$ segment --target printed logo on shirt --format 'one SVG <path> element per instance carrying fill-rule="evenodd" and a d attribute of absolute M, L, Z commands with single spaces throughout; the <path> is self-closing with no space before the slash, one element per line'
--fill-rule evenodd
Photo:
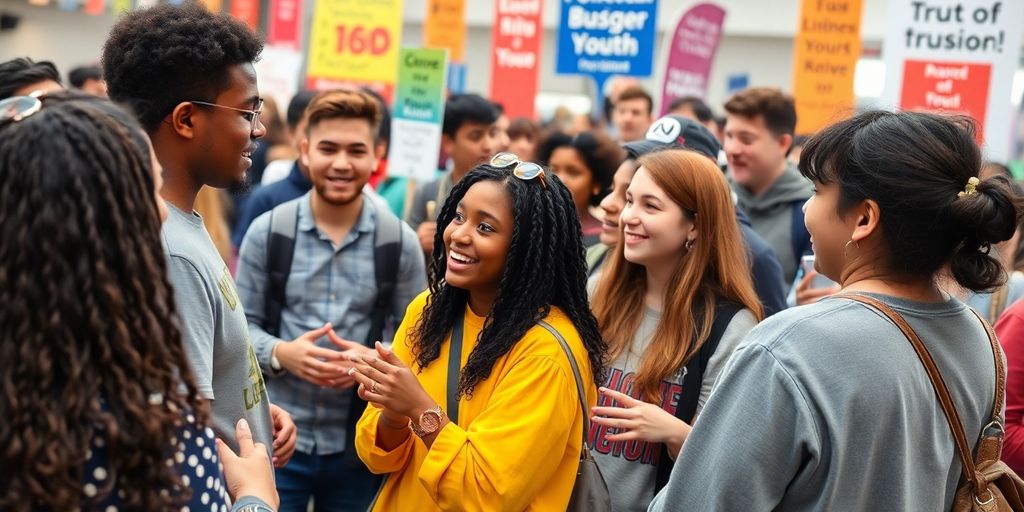
<path fill-rule="evenodd" d="M 248 376 L 249 383 L 243 391 L 244 402 L 246 410 L 251 410 L 262 401 L 266 393 L 265 385 L 262 374 L 259 367 L 257 358 L 251 343 L 250 345 L 247 340 L 249 365 Z"/>
<path fill-rule="evenodd" d="M 618 429 L 604 427 L 593 423 L 589 432 L 589 441 L 594 450 L 599 453 L 643 464 L 654 465 L 658 463 L 661 453 L 661 443 L 651 443 L 639 440 L 614 442 L 607 439 L 607 436 L 617 433 Z M 635 372 L 624 373 L 621 368 L 611 368 L 605 387 L 627 394 L 640 400 L 639 390 L 634 390 Z M 661 399 L 660 407 L 671 414 L 675 414 L 683 392 L 683 385 L 663 380 L 660 391 Z M 597 405 L 606 407 L 611 406 L 622 406 L 616 402 L 600 395 Z M 681 382 L 685 372 L 676 375 Z"/>
<path fill-rule="evenodd" d="M 222 275 L 218 283 L 218 287 L 221 293 L 223 298 L 231 310 L 234 311 L 238 304 L 239 300 L 234 287 L 233 281 L 230 275 L 230 272 L 226 266 L 222 270 Z"/>

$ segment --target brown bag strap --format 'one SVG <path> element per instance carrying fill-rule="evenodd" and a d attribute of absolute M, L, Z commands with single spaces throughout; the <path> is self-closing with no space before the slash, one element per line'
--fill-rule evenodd
<path fill-rule="evenodd" d="M 885 303 L 865 295 L 847 293 L 835 296 L 860 302 L 874 308 L 883 314 L 899 328 L 911 344 L 925 368 L 944 413 L 955 442 L 965 475 L 980 496 L 987 492 L 977 477 L 975 464 L 971 456 L 971 450 L 958 413 L 948 389 L 934 360 L 918 335 L 902 316 Z M 978 315 L 988 334 L 995 361 L 997 375 L 996 396 L 993 412 L 993 421 L 998 422 L 1002 408 L 1004 376 L 998 343 L 990 326 Z"/>

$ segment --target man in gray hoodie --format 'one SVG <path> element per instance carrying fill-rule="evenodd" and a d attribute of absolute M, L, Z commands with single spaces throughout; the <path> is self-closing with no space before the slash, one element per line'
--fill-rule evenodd
<path fill-rule="evenodd" d="M 810 253 L 809 235 L 803 223 L 802 205 L 814 194 L 812 184 L 800 175 L 795 166 L 787 162 L 786 156 L 792 145 L 796 121 L 796 114 L 793 99 L 775 88 L 748 88 L 734 95 L 725 104 L 726 115 L 724 149 L 727 156 L 730 175 L 739 206 L 746 212 L 755 231 L 771 245 L 779 259 L 787 286 L 794 280 L 802 254 Z"/>

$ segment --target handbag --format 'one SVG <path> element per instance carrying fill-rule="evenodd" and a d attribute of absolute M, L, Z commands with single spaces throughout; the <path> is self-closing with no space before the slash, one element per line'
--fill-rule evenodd
<path fill-rule="evenodd" d="M 956 512 L 993 512 L 1024 511 L 1024 481 L 1003 462 L 999 460 L 1002 448 L 1004 432 L 1000 416 L 1003 408 L 1005 396 L 1005 372 L 1001 349 L 991 326 L 972 309 L 971 310 L 983 325 L 987 333 L 995 361 L 996 379 L 995 399 L 990 422 L 982 430 L 977 446 L 977 454 L 973 460 L 962 424 L 947 387 L 931 355 L 917 334 L 900 314 L 879 300 L 861 294 L 842 294 L 835 296 L 860 302 L 881 312 L 901 330 L 911 344 L 925 368 L 943 410 L 956 445 L 963 468 L 963 476 L 957 489 L 951 511 Z"/>
<path fill-rule="evenodd" d="M 547 322 L 541 320 L 539 324 L 550 332 L 558 341 L 569 360 L 574 376 L 583 417 L 583 439 L 577 475 L 566 512 L 608 512 L 612 511 L 610 496 L 607 485 L 597 465 L 590 452 L 588 444 L 590 420 L 582 380 L 577 362 L 563 336 Z"/>

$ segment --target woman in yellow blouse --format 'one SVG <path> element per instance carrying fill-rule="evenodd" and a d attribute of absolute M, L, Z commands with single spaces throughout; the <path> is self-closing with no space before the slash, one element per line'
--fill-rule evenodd
<path fill-rule="evenodd" d="M 596 401 L 596 382 L 601 379 L 605 346 L 587 303 L 585 266 L 580 227 L 570 193 L 555 176 L 545 175 L 537 164 L 519 162 L 511 154 L 500 154 L 488 165 L 481 165 L 458 182 L 441 210 L 431 264 L 430 289 L 410 304 L 391 351 L 378 344 L 376 358 L 356 362 L 353 374 L 360 385 L 359 394 L 370 403 L 358 424 L 355 449 L 371 471 L 388 475 L 374 506 L 374 511 L 451 510 L 482 511 L 565 511 L 576 478 L 586 413 L 581 410 L 574 373 L 558 339 L 539 323 L 544 320 L 564 338 L 579 366 L 589 409 Z M 453 347 L 461 372 L 448 375 Z"/>

